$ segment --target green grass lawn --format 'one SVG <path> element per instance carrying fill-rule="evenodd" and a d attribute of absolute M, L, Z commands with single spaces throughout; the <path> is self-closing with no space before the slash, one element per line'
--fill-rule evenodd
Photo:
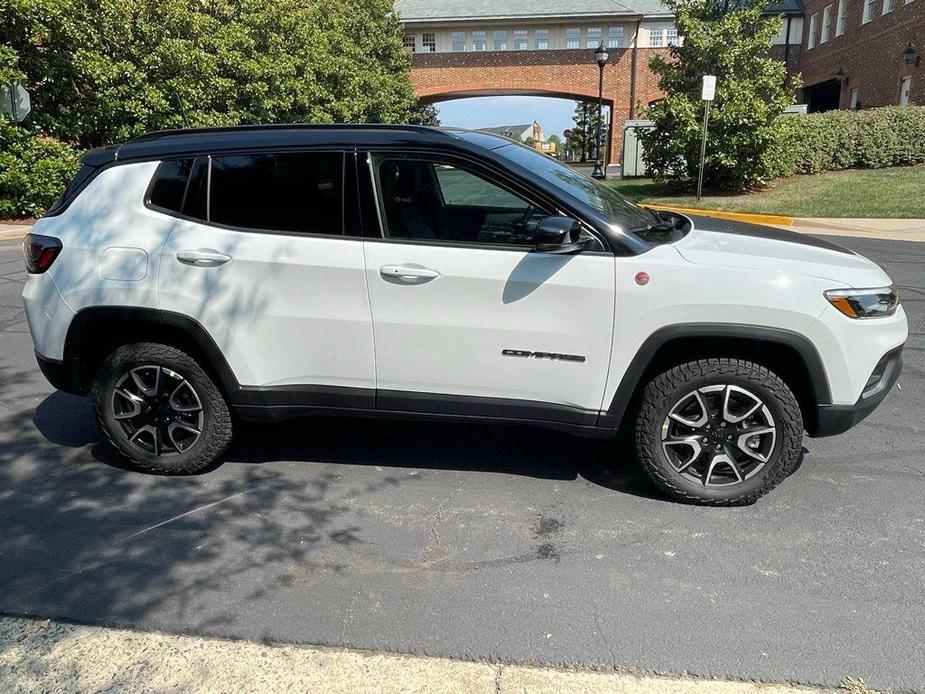
<path fill-rule="evenodd" d="M 672 195 L 663 187 L 647 179 L 614 179 L 607 182 L 626 196 L 638 202 L 740 212 L 774 214 L 799 217 L 921 218 L 925 218 L 925 165 L 908 167 L 896 167 L 884 169 L 857 169 L 811 175 L 794 176 L 774 181 L 769 188 L 760 192 L 740 195 L 704 195 L 699 206 L 695 196 Z"/>

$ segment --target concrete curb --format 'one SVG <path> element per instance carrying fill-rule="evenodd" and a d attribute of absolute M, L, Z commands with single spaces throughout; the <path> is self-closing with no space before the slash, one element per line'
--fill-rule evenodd
<path fill-rule="evenodd" d="M 661 209 L 679 212 L 683 214 L 693 214 L 712 217 L 735 220 L 752 223 L 769 225 L 786 226 L 790 225 L 793 218 L 785 216 L 775 215 L 728 212 L 726 211 L 683 207 L 659 205 L 651 205 L 643 203 L 644 206 L 656 209 Z"/>
<path fill-rule="evenodd" d="M 297 691 L 353 694 L 363 692 L 392 693 L 503 694 L 572 692 L 578 694 L 810 694 L 833 691 L 783 685 L 556 669 L 400 655 L 308 646 L 276 645 L 85 626 L 20 618 L 0 617 L 0 690 L 7 694 L 41 691 L 91 692 L 108 691 L 163 691 L 208 692 L 255 691 L 271 693 Z"/>
<path fill-rule="evenodd" d="M 15 240 L 20 239 L 26 235 L 31 230 L 31 226 L 21 225 L 0 225 L 0 240 Z"/>

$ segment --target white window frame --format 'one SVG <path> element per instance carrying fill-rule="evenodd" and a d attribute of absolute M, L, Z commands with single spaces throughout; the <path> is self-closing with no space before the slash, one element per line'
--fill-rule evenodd
<path fill-rule="evenodd" d="M 429 53 L 436 52 L 436 32 L 423 32 L 422 34 L 421 53 Z"/>
<path fill-rule="evenodd" d="M 817 13 L 813 13 L 810 17 L 808 28 L 806 47 L 806 50 L 810 50 L 814 48 L 816 44 L 816 31 L 818 19 Z"/>
<path fill-rule="evenodd" d="M 665 34 L 666 38 L 666 46 L 675 46 L 679 45 L 679 37 L 677 28 L 673 27 L 667 29 Z"/>
<path fill-rule="evenodd" d="M 860 102 L 860 87 L 855 87 L 850 90 L 849 103 L 849 108 L 853 110 L 859 108 Z"/>
<path fill-rule="evenodd" d="M 665 33 L 664 29 L 659 27 L 660 28 L 648 28 L 648 39 L 650 47 L 664 47 L 665 44 L 664 39 Z"/>
<path fill-rule="evenodd" d="M 829 41 L 831 33 L 832 14 L 833 6 L 834 5 L 830 4 L 824 7 L 822 17 L 822 21 L 820 37 L 820 45 Z"/>
<path fill-rule="evenodd" d="M 417 52 L 416 51 L 416 35 L 407 33 L 403 37 L 403 47 L 413 53 Z"/>
<path fill-rule="evenodd" d="M 900 106 L 905 106 L 910 104 L 909 99 L 911 98 L 912 76 L 908 75 L 901 78 L 900 82 L 899 103 Z M 903 100 L 903 90 L 907 82 L 909 86 L 909 91 L 905 103 Z"/>
<path fill-rule="evenodd" d="M 568 27 L 566 30 L 566 49 L 581 49 L 581 31 L 580 27 Z"/>
<path fill-rule="evenodd" d="M 862 0 L 864 1 L 862 17 L 862 24 L 865 24 L 869 22 L 873 19 L 873 10 L 877 0 Z"/>
<path fill-rule="evenodd" d="M 472 50 L 476 52 L 482 52 L 487 50 L 487 31 L 483 30 L 472 32 Z M 479 47 L 479 43 L 481 43 L 481 47 Z"/>
<path fill-rule="evenodd" d="M 893 11 L 894 7 L 894 0 L 883 0 L 882 9 L 881 15 L 885 15 Z"/>
<path fill-rule="evenodd" d="M 549 29 L 534 29 L 534 46 L 536 50 L 545 50 L 549 48 Z"/>
<path fill-rule="evenodd" d="M 497 51 L 504 51 L 508 49 L 507 37 L 508 33 L 507 29 L 492 30 L 492 50 Z"/>
<path fill-rule="evenodd" d="M 514 29 L 512 32 L 512 48 L 515 50 L 527 50 L 529 47 L 529 34 L 527 29 Z"/>
<path fill-rule="evenodd" d="M 603 27 L 586 27 L 586 47 L 590 49 L 595 49 L 599 47 L 603 41 Z"/>
<path fill-rule="evenodd" d="M 465 52 L 466 48 L 466 31 L 454 31 L 451 35 L 451 47 L 453 52 Z"/>
<path fill-rule="evenodd" d="M 608 26 L 607 42 L 606 44 L 608 48 L 620 48 L 624 38 L 624 26 Z"/>
<path fill-rule="evenodd" d="M 847 13 L 848 7 L 847 0 L 838 0 L 835 35 L 837 37 L 843 35 L 844 33 L 847 22 Z"/>

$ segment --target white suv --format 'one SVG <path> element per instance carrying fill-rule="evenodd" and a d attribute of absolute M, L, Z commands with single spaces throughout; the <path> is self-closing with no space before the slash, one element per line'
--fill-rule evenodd
<path fill-rule="evenodd" d="M 833 244 L 773 228 L 648 211 L 537 151 L 485 133 L 417 127 L 292 125 L 156 133 L 87 154 L 78 177 L 24 241 L 29 276 L 22 294 L 39 364 L 52 384 L 68 392 L 92 395 L 100 426 L 111 444 L 142 470 L 186 474 L 212 466 L 230 443 L 235 420 L 346 413 L 517 422 L 552 427 L 587 436 L 611 437 L 624 425 L 650 478 L 675 499 L 706 504 L 748 504 L 778 484 L 799 462 L 803 431 L 817 437 L 843 432 L 877 407 L 898 376 L 908 323 L 889 278 L 875 263 Z"/>

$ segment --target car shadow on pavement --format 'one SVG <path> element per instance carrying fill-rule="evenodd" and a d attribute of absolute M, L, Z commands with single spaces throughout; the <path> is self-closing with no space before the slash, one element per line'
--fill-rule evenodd
<path fill-rule="evenodd" d="M 362 418 L 309 417 L 274 423 L 239 422 L 235 441 L 222 462 L 259 463 L 287 461 L 511 474 L 543 479 L 566 481 L 581 478 L 614 491 L 657 500 L 666 500 L 645 478 L 632 459 L 631 452 L 623 441 L 584 439 L 545 429 L 523 425 L 436 422 Z M 102 443 L 89 400 L 57 391 L 41 402 L 35 411 L 33 422 L 44 438 L 52 444 L 78 448 L 92 443 L 91 453 L 96 460 L 118 468 L 128 469 L 127 464 Z"/>

